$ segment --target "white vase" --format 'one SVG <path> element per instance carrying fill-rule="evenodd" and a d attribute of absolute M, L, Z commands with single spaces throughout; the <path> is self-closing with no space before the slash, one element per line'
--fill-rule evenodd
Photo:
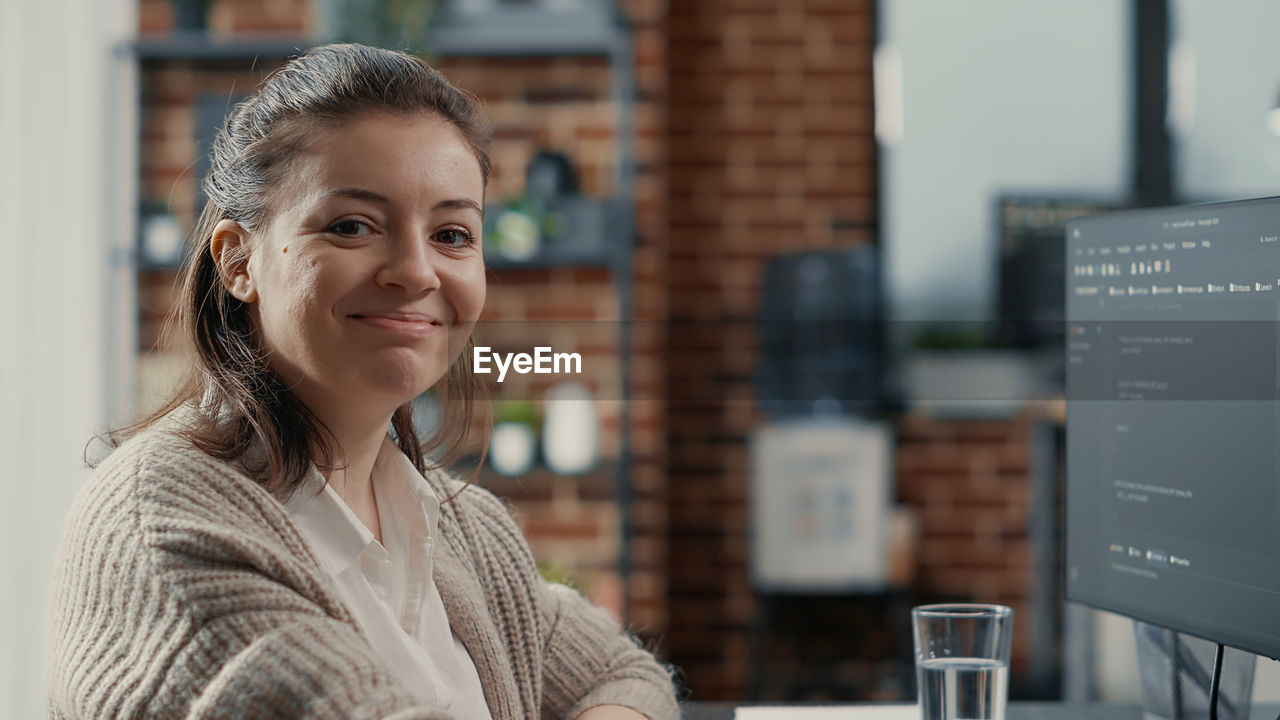
<path fill-rule="evenodd" d="M 593 468 L 599 458 L 600 424 L 594 401 L 588 389 L 579 382 L 567 382 L 556 385 L 549 390 L 544 400 L 543 457 L 548 468 L 560 475 L 574 475 L 584 473 Z"/>

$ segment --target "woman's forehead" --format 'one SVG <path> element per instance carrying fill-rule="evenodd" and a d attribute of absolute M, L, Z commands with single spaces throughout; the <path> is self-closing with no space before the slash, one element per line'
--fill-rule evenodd
<path fill-rule="evenodd" d="M 363 116 L 328 127 L 313 135 L 295 159 L 286 182 L 293 197 L 317 202 L 334 195 L 335 190 L 343 188 L 361 189 L 392 199 L 444 195 L 474 200 L 478 204 L 483 200 L 484 184 L 478 158 L 455 127 L 436 116 L 378 114 Z"/>

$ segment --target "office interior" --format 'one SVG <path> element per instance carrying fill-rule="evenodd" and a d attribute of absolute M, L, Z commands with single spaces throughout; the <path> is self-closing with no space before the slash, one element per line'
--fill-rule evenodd
<path fill-rule="evenodd" d="M 929 602 L 997 602 L 1016 610 L 1010 695 L 1013 700 L 1141 702 L 1134 620 L 1064 601 L 1064 224 L 1073 218 L 1124 208 L 1280 195 L 1280 50 L 1271 37 L 1280 8 L 1267 0 L 1028 3 L 1015 0 L 198 0 L 22 0 L 0 6 L 7 111 L 0 118 L 6 262 L 1 264 L 0 447 L 11 474 L 0 486 L 0 541 L 9 577 L 0 600 L 0 716 L 37 715 L 44 599 L 63 513 L 85 476 L 84 448 L 91 435 L 155 407 L 186 363 L 165 332 L 186 234 L 203 202 L 198 186 L 210 137 L 231 104 L 298 50 L 333 38 L 412 48 L 484 102 L 496 128 L 484 240 L 490 290 L 477 335 L 498 352 L 530 352 L 543 345 L 581 356 L 582 374 L 521 374 L 489 383 L 491 420 L 504 428 L 477 480 L 510 502 L 546 576 L 570 583 L 611 611 L 679 672 L 690 702 L 912 702 L 915 690 L 909 608 Z M 1254 701 L 1280 701 L 1280 665 L 1257 660 Z M 568 425 L 572 449 L 548 437 Z"/>

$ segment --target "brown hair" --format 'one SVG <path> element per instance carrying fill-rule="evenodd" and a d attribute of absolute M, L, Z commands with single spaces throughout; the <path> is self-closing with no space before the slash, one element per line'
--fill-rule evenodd
<path fill-rule="evenodd" d="M 486 186 L 492 167 L 488 153 L 491 129 L 478 101 L 414 55 L 354 44 L 334 43 L 310 49 L 268 76 L 256 94 L 235 106 L 213 142 L 210 173 L 202 182 L 208 201 L 192 234 L 174 330 L 194 348 L 195 364 L 185 382 L 161 409 L 141 421 L 106 434 L 110 446 L 148 427 L 185 403 L 196 406 L 195 421 L 178 431 L 204 452 L 220 459 L 244 461 L 250 448 L 260 444 L 265 453 L 245 469 L 262 485 L 284 501 L 301 485 L 313 462 L 325 473 L 333 469 L 334 439 L 322 422 L 288 390 L 282 379 L 269 368 L 246 305 L 226 291 L 210 248 L 214 225 L 229 218 L 251 232 L 265 226 L 272 213 L 273 190 L 279 187 L 307 133 L 371 111 L 435 115 L 454 127 L 475 154 Z M 395 409 L 391 423 L 398 446 L 422 473 L 428 468 L 427 452 L 444 447 L 442 462 L 454 461 L 470 438 L 475 404 L 483 390 L 470 368 L 471 339 L 435 389 L 444 411 L 438 431 L 423 444 L 414 425 L 411 403 Z"/>

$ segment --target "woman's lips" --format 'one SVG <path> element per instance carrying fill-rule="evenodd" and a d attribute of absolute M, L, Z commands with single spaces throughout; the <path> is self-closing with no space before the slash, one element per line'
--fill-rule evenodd
<path fill-rule="evenodd" d="M 418 313 L 390 312 L 354 314 L 347 316 L 363 326 L 373 329 L 405 335 L 419 336 L 429 334 L 443 325 L 439 320 L 431 316 Z"/>

